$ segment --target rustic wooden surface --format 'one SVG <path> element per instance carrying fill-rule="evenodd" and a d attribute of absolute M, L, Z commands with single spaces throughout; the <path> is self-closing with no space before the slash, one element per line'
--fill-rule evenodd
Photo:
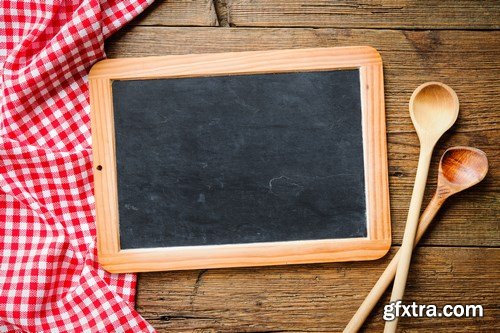
<path fill-rule="evenodd" d="M 402 0 L 367 1 L 203 0 L 172 0 L 155 3 L 143 14 L 107 42 L 106 49 L 109 57 L 118 57 L 330 46 L 371 45 L 378 49 L 384 61 L 391 209 L 394 248 L 391 255 L 377 261 L 348 263 L 153 273 L 139 274 L 137 310 L 161 332 L 336 332 L 342 330 L 389 261 L 401 240 L 418 159 L 418 141 L 409 117 L 407 104 L 412 91 L 421 83 L 431 80 L 441 80 L 456 90 L 461 104 L 460 115 L 454 128 L 439 142 L 433 158 L 424 206 L 435 188 L 438 159 L 447 147 L 454 145 L 469 145 L 485 150 L 490 162 L 490 173 L 480 185 L 449 200 L 417 250 L 411 269 L 416 272 L 409 281 L 406 298 L 425 304 L 482 304 L 485 309 L 485 318 L 439 319 L 400 319 L 401 331 L 446 332 L 494 331 L 500 321 L 500 248 L 499 152 L 500 134 L 500 1 L 418 1 Z M 364 327 L 365 331 L 382 331 L 382 304 L 390 298 L 388 292 Z"/>

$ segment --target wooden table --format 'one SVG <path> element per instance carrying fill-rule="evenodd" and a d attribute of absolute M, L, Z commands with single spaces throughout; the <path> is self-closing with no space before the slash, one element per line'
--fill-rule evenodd
<path fill-rule="evenodd" d="M 492 331 L 500 326 L 500 257 L 499 150 L 500 106 L 500 2 L 493 0 L 479 2 L 458 0 L 424 1 L 358 1 L 214 0 L 171 0 L 154 4 L 142 15 L 107 42 L 107 53 L 110 58 L 192 53 L 357 45 L 370 45 L 378 49 L 384 60 L 387 127 L 393 246 L 390 254 L 378 261 L 255 268 L 225 269 L 139 274 L 137 310 L 160 332 L 335 332 L 343 329 L 400 245 L 417 164 L 418 141 L 409 116 L 407 103 L 412 92 L 420 83 L 432 80 L 444 81 L 457 91 L 461 105 L 458 121 L 451 131 L 439 142 L 433 158 L 424 205 L 435 187 L 438 158 L 451 145 L 469 145 L 485 150 L 490 162 L 490 174 L 480 185 L 451 199 L 436 219 L 435 224 L 416 251 L 405 297 L 423 304 L 482 304 L 485 318 L 435 319 L 400 319 L 400 328 L 405 331 L 448 332 Z M 388 292 L 364 327 L 366 331 L 382 331 L 382 310 L 389 297 Z"/>

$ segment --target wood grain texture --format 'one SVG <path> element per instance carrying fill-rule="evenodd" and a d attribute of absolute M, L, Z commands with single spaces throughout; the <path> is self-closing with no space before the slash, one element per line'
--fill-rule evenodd
<path fill-rule="evenodd" d="M 370 45 L 378 49 L 384 60 L 391 210 L 393 227 L 393 243 L 400 244 L 414 179 L 418 155 L 418 141 L 408 113 L 408 101 L 413 90 L 421 83 L 433 80 L 445 82 L 457 91 L 461 106 L 458 122 L 438 144 L 432 160 L 424 206 L 428 203 L 436 185 L 437 163 L 446 148 L 455 145 L 475 146 L 485 151 L 490 161 L 490 172 L 484 181 L 472 189 L 451 197 L 438 214 L 416 252 L 413 267 L 419 273 L 409 281 L 407 296 L 421 303 L 481 303 L 487 308 L 484 319 L 401 319 L 400 328 L 406 331 L 437 332 L 494 331 L 499 319 L 499 249 L 448 247 L 453 246 L 500 246 L 499 146 L 500 120 L 500 67 L 498 55 L 500 51 L 500 31 L 481 31 L 477 29 L 499 29 L 499 1 L 439 1 L 385 0 L 381 1 L 215 0 L 223 16 L 224 26 L 249 26 L 253 29 L 143 28 L 125 28 L 107 43 L 108 55 L 114 57 L 257 50 L 299 47 Z M 342 330 L 385 268 L 391 256 L 372 262 L 345 263 L 280 267 L 210 270 L 143 274 L 139 276 L 137 308 L 160 332 L 333 332 Z M 379 332 L 383 329 L 382 304 L 390 299 L 387 292 L 363 330 Z M 179 24 L 192 26 L 207 19 L 186 11 L 178 14 L 186 18 Z M 176 18 L 166 11 L 156 17 L 156 25 L 175 25 Z M 172 0 L 157 4 L 158 8 L 184 0 Z M 303 27 L 291 29 L 264 28 L 264 26 Z M 311 29 L 319 27 L 334 27 L 342 29 Z M 145 15 L 155 15 L 154 10 Z"/>
<path fill-rule="evenodd" d="M 129 27 L 119 33 L 108 42 L 107 49 L 109 57 L 123 57 L 212 52 L 274 49 L 298 47 L 314 47 L 360 45 L 370 45 L 380 50 L 384 63 L 385 98 L 388 139 L 389 173 L 393 243 L 400 244 L 414 180 L 418 156 L 418 141 L 408 112 L 408 101 L 414 89 L 423 82 L 433 80 L 445 82 L 456 91 L 460 100 L 460 114 L 456 124 L 438 143 L 433 155 L 424 205 L 428 203 L 435 188 L 438 160 L 447 147 L 457 145 L 472 146 L 484 150 L 490 162 L 490 173 L 483 182 L 476 187 L 449 199 L 437 217 L 436 224 L 421 243 L 429 245 L 500 246 L 499 222 L 500 218 L 500 201 L 498 180 L 500 176 L 500 159 L 498 134 L 500 129 L 500 86 L 499 82 L 500 68 L 498 57 L 500 50 L 500 31 L 410 31 L 355 29 L 313 29 L 173 28 Z"/>
<path fill-rule="evenodd" d="M 394 248 L 390 255 L 379 261 L 298 266 L 230 269 L 140 274 L 136 308 L 159 332 L 337 332 L 342 330 L 398 248 Z M 413 266 L 418 275 L 410 278 L 407 293 L 408 299 L 424 304 L 483 304 L 485 318 L 435 319 L 400 319 L 400 327 L 403 331 L 420 332 L 452 332 L 490 331 L 497 324 L 500 313 L 498 306 L 498 292 L 500 285 L 497 271 L 491 268 L 500 266 L 500 249 L 454 248 L 427 247 L 416 249 Z M 370 332 L 381 331 L 383 327 L 382 314 L 382 305 L 389 300 L 387 292 L 365 325 L 365 330 Z"/>
<path fill-rule="evenodd" d="M 499 319 L 499 249 L 481 247 L 500 245 L 499 145 L 500 121 L 500 67 L 498 56 L 500 49 L 500 31 L 478 31 L 478 29 L 499 29 L 499 1 L 349 1 L 215 0 L 224 15 L 224 26 L 249 26 L 253 29 L 174 28 L 125 28 L 106 44 L 110 57 L 119 57 L 331 46 L 370 45 L 378 49 L 384 60 L 391 210 L 394 244 L 400 244 L 414 179 L 418 155 L 418 141 L 408 113 L 408 101 L 413 90 L 421 83 L 433 80 L 445 82 L 457 91 L 461 106 L 458 122 L 438 144 L 433 155 L 424 205 L 428 203 L 435 188 L 438 160 L 446 148 L 455 145 L 475 146 L 485 151 L 490 161 L 490 172 L 484 181 L 475 187 L 451 198 L 445 204 L 415 254 L 413 267 L 418 273 L 409 281 L 407 296 L 421 303 L 480 303 L 487 309 L 485 319 L 401 319 L 400 328 L 406 331 L 437 332 L 494 331 Z M 363 300 L 388 263 L 392 255 L 378 261 L 278 267 L 211 270 L 140 274 L 138 284 L 137 309 L 161 332 L 333 332 L 342 330 Z M 387 293 L 367 322 L 364 331 L 379 331 L 383 330 L 382 305 L 390 299 Z M 173 25 L 173 18 L 166 12 L 156 20 L 158 25 Z M 201 19 L 196 15 L 186 19 L 182 25 L 195 25 Z M 290 29 L 262 28 L 274 26 L 303 28 Z M 319 27 L 337 27 L 342 29 L 311 29 Z M 482 248 L 465 248 L 448 246 L 477 246 Z"/>
<path fill-rule="evenodd" d="M 214 5 L 218 20 L 219 24 L 219 26 L 224 27 L 229 27 L 230 25 L 230 12 L 229 10 L 230 0 L 213 0 Z"/>
<path fill-rule="evenodd" d="M 101 112 L 101 110 L 112 110 L 111 87 L 111 83 L 109 79 L 93 79 L 89 78 L 89 83 L 91 111 L 92 141 L 98 143 L 99 147 L 93 145 L 94 193 L 96 204 L 96 221 L 104 217 L 108 223 L 96 223 L 98 258 L 104 257 L 108 253 L 114 253 L 119 251 L 118 216 L 118 198 L 116 188 L 116 162 L 114 156 L 114 139 L 113 112 Z"/>
<path fill-rule="evenodd" d="M 353 0 L 335 1 L 325 0 L 321 1 L 281 0 L 231 0 L 229 4 L 230 25 L 240 27 L 326 27 L 359 28 L 426 29 L 498 29 L 500 25 L 500 2 L 493 0 L 483 1 L 479 3 L 475 1 L 460 0 L 456 1 L 450 0 L 441 1 L 435 0 L 418 1 L 414 0 L 391 0 L 385 1 L 373 0 L 365 1 Z"/>
<path fill-rule="evenodd" d="M 109 79 L 113 80 L 169 78 L 230 75 L 268 73 L 277 72 L 281 73 L 290 72 L 362 68 L 367 74 L 360 76 L 366 80 L 366 76 L 370 76 L 370 82 L 380 88 L 382 83 L 381 60 L 380 56 L 375 49 L 365 46 L 354 46 L 352 47 L 293 49 L 283 50 L 253 51 L 239 52 L 174 55 L 159 57 L 108 59 L 100 61 L 93 66 L 89 75 L 90 79 Z M 377 104 L 377 111 L 381 106 Z M 370 98 L 366 98 L 371 102 Z"/>
<path fill-rule="evenodd" d="M 211 0 L 157 0 L 151 5 L 140 15 L 129 24 L 133 25 L 154 26 L 219 26 L 219 22 L 213 1 Z"/>
<path fill-rule="evenodd" d="M 94 158 L 96 203 L 99 259 L 100 264 L 110 272 L 136 272 L 170 270 L 229 267 L 345 261 L 378 259 L 386 253 L 390 246 L 390 226 L 387 159 L 383 89 L 383 75 L 380 55 L 372 47 L 345 47 L 341 48 L 320 48 L 172 56 L 126 59 L 108 59 L 95 64 L 89 74 Z M 363 139 L 367 204 L 368 238 L 302 240 L 298 241 L 159 248 L 130 249 L 122 250 L 119 245 L 119 224 L 114 127 L 111 84 L 114 80 L 173 78 L 223 75 L 333 70 L 359 68 L 363 126 Z"/>

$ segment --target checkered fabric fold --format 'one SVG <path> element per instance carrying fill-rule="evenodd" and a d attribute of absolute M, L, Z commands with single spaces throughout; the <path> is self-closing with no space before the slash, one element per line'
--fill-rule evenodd
<path fill-rule="evenodd" d="M 103 43 L 106 38 L 146 8 L 152 0 L 126 1 L 89 0 L 67 1 L 30 0 L 18 1 L 0 0 L 0 270 L 0 332 L 124 332 L 153 331 L 152 327 L 134 310 L 135 274 L 108 274 L 96 262 L 93 184 L 91 162 L 91 145 L 87 75 L 92 64 L 104 57 Z"/>

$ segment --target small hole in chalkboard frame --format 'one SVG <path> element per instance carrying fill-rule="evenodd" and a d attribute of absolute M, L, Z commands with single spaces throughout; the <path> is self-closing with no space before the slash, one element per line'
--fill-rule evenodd
<path fill-rule="evenodd" d="M 100 165 L 99 165 L 95 168 L 99 171 L 103 170 L 102 169 L 102 166 Z"/>

